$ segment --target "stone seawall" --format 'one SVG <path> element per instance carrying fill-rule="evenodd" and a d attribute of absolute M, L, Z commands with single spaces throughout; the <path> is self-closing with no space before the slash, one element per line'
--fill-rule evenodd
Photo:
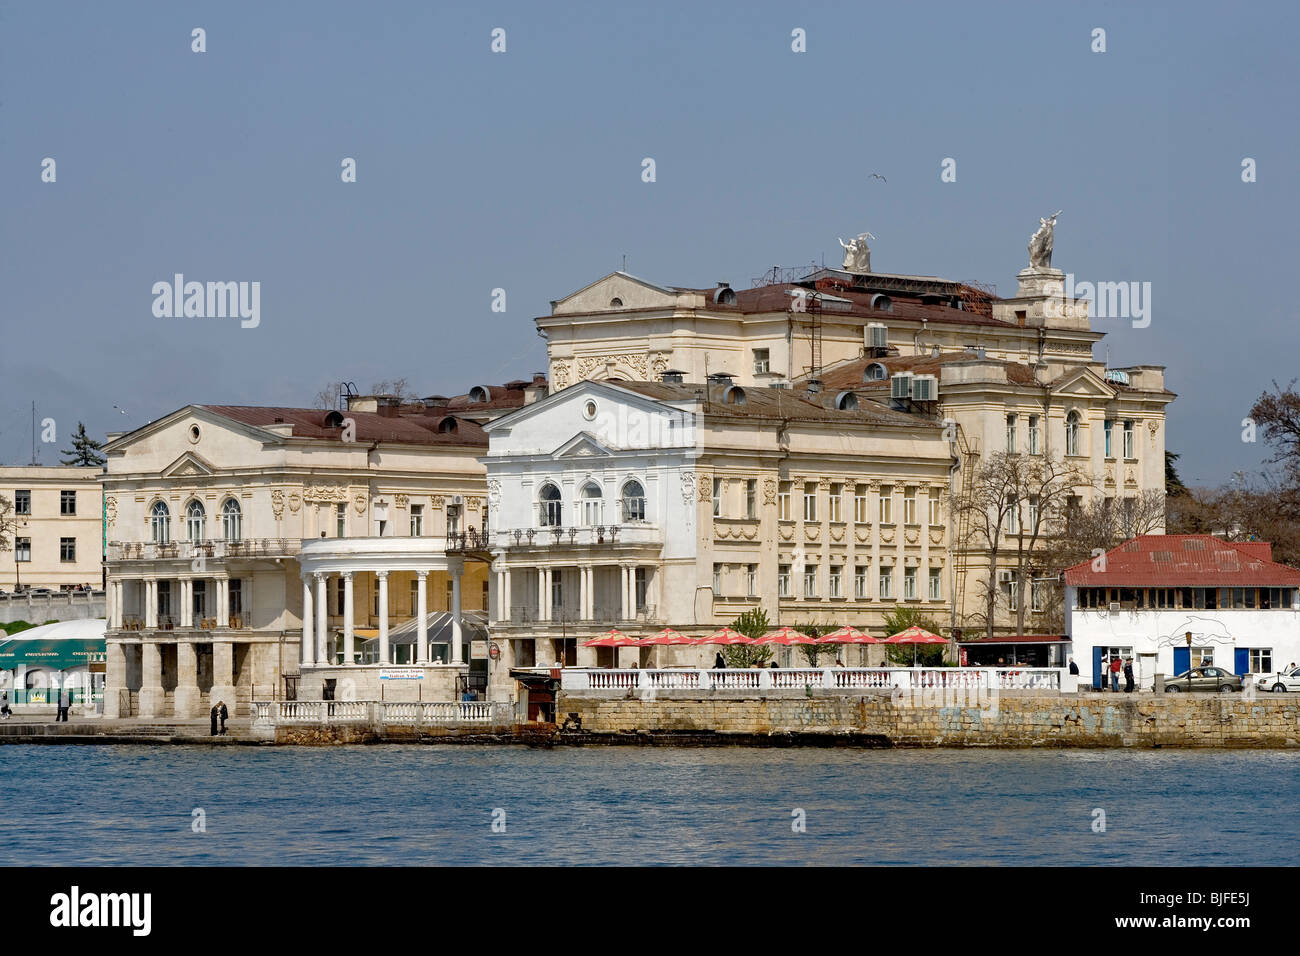
<path fill-rule="evenodd" d="M 1300 747 L 1300 699 L 1292 696 L 1248 699 L 1238 695 L 1112 695 L 1050 696 L 1004 693 L 980 706 L 919 705 L 887 696 L 722 699 L 693 697 L 648 700 L 561 695 L 556 711 L 571 731 L 575 714 L 582 734 L 567 733 L 560 739 L 592 735 L 592 742 L 644 738 L 646 742 L 666 742 L 674 736 L 683 740 L 752 743 L 754 737 L 786 737 L 824 744 L 827 738 L 841 737 L 848 744 L 926 747 Z"/>

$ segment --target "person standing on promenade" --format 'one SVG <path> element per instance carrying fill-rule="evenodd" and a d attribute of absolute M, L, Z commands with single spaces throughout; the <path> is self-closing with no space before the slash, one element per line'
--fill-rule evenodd
<path fill-rule="evenodd" d="M 220 733 L 222 736 L 226 735 L 226 722 L 228 718 L 228 711 L 224 701 L 219 701 Z"/>
<path fill-rule="evenodd" d="M 8 719 L 12 716 L 12 712 L 9 703 L 8 691 L 0 692 L 0 716 L 4 719 Z"/>
<path fill-rule="evenodd" d="M 69 702 L 69 695 L 66 688 L 61 687 L 58 692 L 57 701 L 56 722 L 62 721 L 66 723 L 68 714 Z"/>
<path fill-rule="evenodd" d="M 715 656 L 714 669 L 725 669 L 726 665 L 725 660 L 720 651 Z"/>
<path fill-rule="evenodd" d="M 210 736 L 216 736 L 218 733 L 218 722 L 219 712 L 218 707 L 215 703 L 210 710 Z"/>
<path fill-rule="evenodd" d="M 1117 655 L 1111 659 L 1110 669 L 1111 689 L 1114 693 L 1119 693 L 1119 677 L 1122 667 L 1122 662 L 1120 657 Z"/>
<path fill-rule="evenodd" d="M 1069 667 L 1068 671 L 1071 676 L 1079 676 L 1079 669 L 1077 664 L 1072 657 L 1069 660 Z"/>
<path fill-rule="evenodd" d="M 1130 693 L 1134 691 L 1135 685 L 1134 672 L 1132 658 L 1130 657 L 1125 659 L 1123 666 L 1123 671 L 1125 678 L 1125 692 Z"/>

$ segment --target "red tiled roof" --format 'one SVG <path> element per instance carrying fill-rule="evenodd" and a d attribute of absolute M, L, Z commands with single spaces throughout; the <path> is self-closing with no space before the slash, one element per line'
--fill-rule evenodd
<path fill-rule="evenodd" d="M 1264 542 L 1229 542 L 1207 535 L 1144 535 L 1130 540 L 1107 552 L 1104 558 L 1104 570 L 1093 570 L 1094 559 L 1086 560 L 1064 571 L 1067 586 L 1195 587 L 1285 587 L 1300 586 L 1300 570 L 1269 560 L 1270 546 Z"/>
<path fill-rule="evenodd" d="M 906 298 L 903 293 L 882 293 L 891 300 L 892 310 L 884 311 L 873 308 L 871 302 L 881 293 L 839 289 L 828 293 L 851 303 L 840 308 L 826 307 L 822 313 L 824 321 L 839 316 L 851 316 L 885 323 L 899 321 L 919 323 L 923 320 L 937 323 L 1018 328 L 1012 324 L 973 312 L 951 308 L 943 305 L 925 304 Z M 732 309 L 745 313 L 782 312 L 789 310 L 792 301 L 791 290 L 801 287 L 789 284 L 775 284 L 746 289 L 735 289 L 736 301 L 734 305 L 709 303 L 709 308 L 721 310 Z"/>
<path fill-rule="evenodd" d="M 974 361 L 1001 365 L 1005 368 L 1009 383 L 1017 385 L 1034 385 L 1034 371 L 1028 365 L 985 358 L 980 360 L 969 349 L 942 353 L 938 356 L 888 356 L 877 358 L 862 357 L 824 370 L 819 377 L 826 391 L 891 388 L 889 378 L 864 381 L 863 376 L 867 366 L 874 364 L 882 364 L 889 375 L 904 371 L 920 374 L 939 375 L 942 366 L 953 363 Z M 796 381 L 801 381 L 809 377 L 805 375 Z"/>
<path fill-rule="evenodd" d="M 455 430 L 443 432 L 437 430 L 440 423 L 449 417 L 436 408 L 436 414 L 401 414 L 391 417 L 372 412 L 348 411 L 340 414 L 355 421 L 355 441 L 359 443 L 383 442 L 405 444 L 470 446 L 487 447 L 487 435 L 477 423 L 463 419 L 455 419 Z M 284 423 L 292 424 L 292 437 L 342 442 L 342 433 L 338 427 L 326 427 L 325 418 L 332 410 L 282 407 L 206 405 L 200 406 L 214 413 L 251 426 L 266 427 Z"/>

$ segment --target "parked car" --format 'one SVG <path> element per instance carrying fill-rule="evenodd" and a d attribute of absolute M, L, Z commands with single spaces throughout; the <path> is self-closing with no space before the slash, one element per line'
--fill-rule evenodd
<path fill-rule="evenodd" d="M 1240 676 L 1234 675 L 1220 667 L 1210 666 L 1201 666 L 1165 680 L 1165 692 L 1205 691 L 1210 692 L 1236 692 L 1242 690 L 1243 680 Z"/>
<path fill-rule="evenodd" d="M 1254 675 L 1250 678 L 1259 692 L 1300 692 L 1300 666 L 1294 666 L 1281 671 Z"/>

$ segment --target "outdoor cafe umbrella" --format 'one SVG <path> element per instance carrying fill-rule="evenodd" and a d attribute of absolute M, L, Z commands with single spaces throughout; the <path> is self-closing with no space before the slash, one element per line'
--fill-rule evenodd
<path fill-rule="evenodd" d="M 637 641 L 638 646 L 688 645 L 699 643 L 695 640 L 669 627 L 666 627 L 657 634 L 651 637 Z"/>
<path fill-rule="evenodd" d="M 817 640 L 790 627 L 785 626 L 764 635 L 753 643 L 761 645 L 772 645 L 776 644 L 787 646 L 798 644 L 816 644 Z"/>
<path fill-rule="evenodd" d="M 882 643 L 879 640 L 849 625 L 845 625 L 829 634 L 819 637 L 817 643 L 822 644 L 856 644 L 861 645 Z M 861 652 L 864 656 L 860 659 L 860 663 L 866 664 L 865 650 Z"/>
<path fill-rule="evenodd" d="M 923 645 L 948 644 L 948 640 L 924 629 L 915 625 L 885 639 L 882 643 L 900 645 L 909 644 L 914 646 L 914 657 L 913 666 L 916 666 L 916 646 Z"/>
<path fill-rule="evenodd" d="M 582 646 L 595 647 L 622 647 L 639 646 L 638 640 L 624 634 L 616 629 L 611 629 L 599 637 L 582 642 Z"/>
<path fill-rule="evenodd" d="M 728 627 L 724 627 L 707 637 L 695 639 L 691 643 L 698 645 L 729 645 L 752 644 L 756 641 Z"/>

